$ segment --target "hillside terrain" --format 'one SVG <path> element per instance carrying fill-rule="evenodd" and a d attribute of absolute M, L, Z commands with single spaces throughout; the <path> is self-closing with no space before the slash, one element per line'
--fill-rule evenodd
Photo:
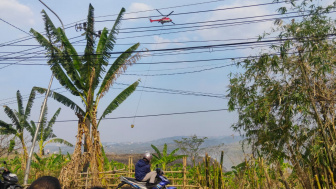
<path fill-rule="evenodd" d="M 185 138 L 188 136 L 176 136 L 172 137 L 164 138 L 146 142 L 112 143 L 106 142 L 102 143 L 105 151 L 108 155 L 109 159 L 113 159 L 120 162 L 127 163 L 129 155 L 135 158 L 133 159 L 138 159 L 144 151 L 154 152 L 151 146 L 151 144 L 155 145 L 160 150 L 162 150 L 165 143 L 167 144 L 168 148 L 168 153 L 177 148 L 178 148 L 174 141 L 175 140 L 180 140 L 184 137 Z M 219 160 L 221 151 L 224 151 L 224 160 L 223 165 L 228 171 L 232 166 L 244 161 L 244 154 L 240 142 L 242 138 L 238 136 L 222 136 L 220 137 L 210 137 L 201 145 L 200 156 L 204 156 L 206 152 L 213 158 Z M 58 152 L 60 147 L 62 153 L 72 153 L 74 149 L 70 147 L 62 146 L 48 146 L 47 148 L 52 152 Z M 246 151 L 249 152 L 249 150 Z"/>

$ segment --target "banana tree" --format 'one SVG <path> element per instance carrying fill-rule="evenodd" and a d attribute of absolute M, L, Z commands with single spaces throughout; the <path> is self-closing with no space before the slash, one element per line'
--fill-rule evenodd
<path fill-rule="evenodd" d="M 161 165 L 163 170 L 167 169 L 166 168 L 166 165 L 179 159 L 181 159 L 187 155 L 175 155 L 175 153 L 180 149 L 178 148 L 174 149 L 169 155 L 167 152 L 167 144 L 165 143 L 161 154 L 160 150 L 155 146 L 153 145 L 150 146 L 155 150 L 156 154 L 153 154 L 153 158 L 152 163 L 154 165 Z"/>
<path fill-rule="evenodd" d="M 89 162 L 93 173 L 97 173 L 103 170 L 100 142 L 98 127 L 100 121 L 114 110 L 130 95 L 134 92 L 140 81 L 136 81 L 125 89 L 111 101 L 103 112 L 99 119 L 97 119 L 97 113 L 99 102 L 107 93 L 117 78 L 126 71 L 128 67 L 135 63 L 141 58 L 141 54 L 137 53 L 133 55 L 133 52 L 139 47 L 139 43 L 135 44 L 119 55 L 112 64 L 109 63 L 119 29 L 122 17 L 126 9 L 122 8 L 111 30 L 104 28 L 101 32 L 97 46 L 95 40 L 97 36 L 94 29 L 94 9 L 90 3 L 88 14 L 87 25 L 84 35 L 87 43 L 83 55 L 78 54 L 61 28 L 56 28 L 44 10 L 42 13 L 45 23 L 46 37 L 32 29 L 30 31 L 38 42 L 47 50 L 48 63 L 55 77 L 63 87 L 64 87 L 75 97 L 79 99 L 83 102 L 83 106 L 77 104 L 68 97 L 52 91 L 50 94 L 54 99 L 71 108 L 75 111 L 79 119 L 78 126 L 77 142 L 74 154 L 72 160 L 68 166 L 80 171 Z M 70 180 L 68 176 L 72 177 L 74 174 L 66 171 L 66 166 L 59 179 L 67 181 Z M 82 155 L 81 148 L 83 135 L 85 143 L 84 147 L 88 153 Z M 44 93 L 47 89 L 35 87 L 40 93 Z M 70 187 L 71 183 L 62 182 L 65 187 Z M 99 184 L 98 178 L 92 182 Z M 93 174 L 95 178 L 99 175 Z M 59 44 L 62 48 L 58 48 Z"/>
<path fill-rule="evenodd" d="M 52 143 L 56 143 L 63 144 L 67 146 L 73 147 L 73 145 L 69 142 L 65 140 L 60 138 L 56 138 L 57 136 L 53 133 L 53 129 L 52 128 L 61 110 L 61 108 L 58 109 L 50 120 L 51 121 L 47 122 L 47 107 L 43 115 L 42 121 L 40 125 L 40 129 L 38 134 L 39 138 L 39 154 L 40 156 L 44 155 L 44 149 L 46 145 Z M 34 121 L 31 121 L 29 126 L 27 128 L 32 137 L 32 142 L 36 131 L 36 125 Z"/>
<path fill-rule="evenodd" d="M 17 110 L 12 109 L 7 106 L 4 106 L 4 110 L 6 114 L 11 120 L 12 123 L 7 123 L 4 121 L 0 120 L 0 133 L 3 134 L 8 134 L 6 135 L 12 134 L 20 140 L 23 150 L 23 165 L 25 165 L 24 161 L 25 162 L 27 158 L 27 151 L 26 144 L 24 138 L 24 131 L 29 125 L 28 119 L 30 116 L 31 109 L 36 95 L 36 93 L 33 89 L 31 92 L 25 109 L 24 110 L 22 99 L 22 97 L 19 90 L 18 89 L 16 96 L 17 96 L 17 100 L 18 108 Z M 14 141 L 16 140 L 11 140 Z"/>

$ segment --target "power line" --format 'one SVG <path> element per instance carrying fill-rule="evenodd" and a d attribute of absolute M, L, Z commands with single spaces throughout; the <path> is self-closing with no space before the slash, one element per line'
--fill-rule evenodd
<path fill-rule="evenodd" d="M 229 10 L 245 8 L 255 7 L 262 6 L 270 5 L 275 4 L 280 4 L 285 2 L 287 1 L 283 1 L 281 2 L 277 2 L 265 3 L 257 4 L 247 5 L 243 6 L 231 7 L 216 9 L 207 10 L 199 11 L 194 11 L 190 12 L 180 13 L 171 14 L 171 16 L 185 15 L 188 14 L 196 14 L 208 12 L 214 12 L 218 11 Z M 145 19 L 144 18 L 148 19 L 147 15 L 146 17 L 127 18 L 123 19 L 124 20 Z M 115 19 L 113 20 L 99 20 L 94 22 L 100 22 L 115 21 Z M 149 16 L 152 17 L 162 17 L 162 15 L 157 15 L 159 16 Z"/>
<path fill-rule="evenodd" d="M 212 1 L 198 3 L 188 4 L 176 6 L 167 7 L 163 8 L 153 9 L 141 11 L 134 12 L 124 13 L 127 14 L 131 14 L 145 12 L 149 12 L 159 10 L 169 9 L 174 8 L 178 8 L 182 7 L 191 6 L 203 4 L 206 4 L 216 2 L 227 1 L 225 0 L 216 0 Z M 108 17 L 111 16 L 118 16 L 118 14 L 114 14 L 112 15 L 98 16 L 94 18 Z"/>
<path fill-rule="evenodd" d="M 231 7 L 223 9 L 224 10 L 230 9 L 245 8 L 249 7 L 262 6 L 266 5 L 282 3 L 286 1 L 281 1 L 283 2 L 275 2 L 271 3 L 257 4 L 244 6 L 236 7 Z M 11 41 L 16 41 L 14 40 L 9 41 L 13 43 L 9 43 L 11 44 L 13 44 L 17 43 L 31 39 L 33 38 L 31 37 L 26 37 L 24 38 L 18 38 L 21 39 L 21 40 L 17 42 L 13 42 Z M 68 26 L 68 27 L 64 28 L 67 29 L 75 26 L 72 24 L 85 20 L 84 18 L 83 20 L 79 20 L 79 21 L 68 24 L 65 26 Z M 191 14 L 203 12 L 204 11 L 197 11 L 199 12 L 195 12 L 183 13 L 175 14 L 173 15 Z M 217 9 L 213 10 L 208 10 L 204 12 L 218 11 L 220 9 Z M 148 18 L 146 17 L 139 17 L 135 18 L 129 18 L 131 19 L 135 19 Z M 143 11 L 139 11 L 137 12 L 125 13 L 128 14 L 132 14 L 140 12 L 142 12 Z M 205 4 L 203 3 L 194 3 L 195 4 L 194 5 L 201 4 Z M 180 6 L 173 6 L 175 7 L 171 7 L 171 8 L 178 7 Z M 211 1 L 208 3 L 213 2 L 217 2 L 215 1 Z M 187 5 L 183 5 L 180 7 L 185 6 L 189 6 Z M 116 21 L 114 20 L 106 20 L 109 21 Z M 0 47 L 4 45 L 2 44 L 0 44 Z M 167 8 L 160 8 L 163 9 L 169 9 Z M 102 21 L 95 21 L 98 22 L 104 22 Z M 154 11 L 156 9 L 154 9 L 150 11 Z M 125 20 L 130 20 L 128 19 L 122 19 Z M 189 5 L 193 5 L 193 4 L 189 4 Z M 157 16 L 153 16 L 151 17 L 155 17 Z M 67 25 L 71 25 L 73 26 L 69 26 Z M 220 1 L 222 0 L 217 0 Z M 8 42 L 4 42 L 7 43 L 8 43 Z M 108 16 L 110 16 L 109 14 Z M 103 17 L 102 15 L 101 17 Z M 97 16 L 96 18 L 98 18 Z"/>
<path fill-rule="evenodd" d="M 199 70 L 184 72 L 171 73 L 155 74 L 124 74 L 122 75 L 135 76 L 147 76 L 145 77 L 150 76 L 165 76 L 180 75 L 196 73 L 204 72 L 205 71 L 209 71 L 211 70 L 223 68 L 236 65 L 237 64 L 228 64 L 230 65 L 218 66 L 216 67 L 203 69 Z"/>
<path fill-rule="evenodd" d="M 259 45 L 253 44 L 255 45 L 240 45 L 243 47 L 223 47 L 226 49 L 222 50 L 217 50 L 220 48 L 211 48 L 211 51 L 210 49 L 205 51 L 187 52 L 183 52 L 179 51 L 175 52 L 166 52 L 156 53 L 152 55 L 144 55 L 144 57 L 153 56 L 161 56 L 178 55 L 187 54 L 202 53 L 206 53 L 219 52 L 231 50 L 236 50 L 259 47 L 268 47 L 267 45 L 261 44 L 257 44 Z M 247 39 L 236 39 L 218 40 L 208 40 L 211 41 L 225 41 L 242 40 L 246 40 L 253 39 L 257 40 L 257 38 L 249 38 Z M 37 53 L 34 52 L 30 53 L 26 53 L 23 55 L 34 54 L 45 54 L 45 52 L 41 53 Z M 48 59 L 37 59 L 33 61 L 45 61 Z M 274 37 L 269 37 L 271 38 L 266 38 L 269 39 L 276 38 Z M 17 61 L 15 60 L 6 60 L 9 61 Z M 109 57 L 112 58 L 118 58 L 116 57 Z M 276 44 L 274 43 L 268 43 L 271 44 Z M 207 41 L 203 41 L 201 42 L 205 42 Z M 194 42 L 196 41 L 191 41 Z M 30 60 L 32 60 L 31 58 Z"/>
<path fill-rule="evenodd" d="M 215 0 L 213 1 L 204 2 L 198 3 L 188 4 L 176 6 L 160 8 L 159 7 L 158 10 L 160 10 L 175 8 L 178 8 L 188 6 L 192 6 L 196 5 L 205 4 L 216 2 L 227 1 L 225 0 Z M 138 11 L 132 12 L 128 12 L 123 15 L 138 13 L 154 11 L 156 11 L 157 9 L 151 9 L 150 10 Z M 111 15 L 105 15 L 93 17 L 95 18 L 99 18 L 113 16 L 117 16 L 120 14 L 115 14 Z M 87 19 L 83 19 L 81 20 L 67 24 L 68 25 L 74 24 L 82 21 L 84 21 Z"/>
<path fill-rule="evenodd" d="M 197 27 L 204 27 L 200 29 L 186 30 L 174 32 L 168 32 L 171 33 L 176 33 L 190 31 L 200 30 L 209 29 L 217 28 L 227 26 L 227 25 L 218 24 L 220 25 L 220 26 L 204 28 L 205 27 L 209 26 L 210 25 L 204 26 L 194 26 Z M 242 24 L 260 22 L 268 21 L 276 19 L 280 19 L 278 18 L 271 18 L 271 19 L 255 20 L 250 21 L 246 21 L 238 23 L 238 24 Z M 292 16 L 290 17 L 282 17 L 282 19 L 286 19 L 291 18 L 300 17 L 302 16 Z M 141 36 L 135 36 L 131 37 L 126 37 L 128 38 L 132 38 L 139 37 Z M 150 35 L 142 35 L 142 37 L 145 36 L 151 36 L 152 34 Z M 229 25 L 233 23 L 229 23 L 228 27 L 233 25 Z"/>
<path fill-rule="evenodd" d="M 13 104 L 16 103 L 17 103 L 17 102 L 16 98 L 18 97 L 8 97 L 10 98 L 0 99 L 0 102 L 3 101 L 7 100 L 11 100 L 10 101 L 4 102 L 1 103 L 0 104 L 0 106 Z M 23 101 L 29 99 L 30 94 L 25 94 L 27 95 L 22 95 L 22 99 Z M 44 97 L 41 93 L 41 95 L 40 94 L 36 94 L 41 96 L 38 97 L 35 97 L 35 99 L 39 98 L 43 98 Z M 58 90 L 62 88 L 63 88 L 65 87 L 61 87 L 53 89 L 53 91 Z M 61 92 L 57 92 L 60 93 L 66 92 L 68 91 L 63 91 Z M 13 100 L 10 99 L 15 99 Z"/>
<path fill-rule="evenodd" d="M 255 18 L 253 17 L 243 17 L 243 18 L 227 19 L 228 20 L 234 20 L 250 18 Z M 118 38 L 120 39 L 131 38 L 147 36 L 149 35 L 143 35 L 141 36 L 128 37 L 122 38 Z M 219 28 L 217 27 L 204 28 L 204 24 L 203 26 L 192 26 L 195 27 L 203 27 L 203 29 L 206 29 Z M 188 31 L 195 31 L 193 30 L 186 30 L 182 31 L 174 32 L 175 33 L 183 32 Z M 265 15 L 261 16 L 255 16 L 258 17 L 273 16 L 271 15 Z M 250 22 L 257 22 L 252 20 L 253 21 L 245 21 L 245 24 Z M 235 23 L 228 23 L 230 24 L 229 26 L 233 26 L 232 24 L 236 24 Z M 169 28 L 172 29 L 183 29 L 181 28 Z M 285 18 L 293 18 L 293 16 L 291 17 L 282 17 Z M 294 12 L 289 12 L 291 13 L 285 13 L 287 14 L 291 14 Z M 238 25 L 244 24 L 244 22 L 242 22 Z M 262 21 L 267 21 L 265 20 L 259 20 L 259 22 Z M 274 19 L 280 19 L 278 18 L 271 18 Z M 281 15 L 279 14 L 273 14 L 276 15 Z M 211 21 L 206 21 L 209 22 L 213 22 Z M 188 24 L 192 24 L 194 23 L 190 23 Z M 223 24 L 229 24 L 227 23 L 225 23 Z M 302 16 L 304 15 L 299 15 Z M 207 22 L 202 22 L 205 23 Z M 168 32 L 171 33 L 172 33 L 172 32 Z M 165 34 L 167 34 L 166 32 Z"/>
<path fill-rule="evenodd" d="M 217 50 L 222 48 L 213 48 L 205 51 L 187 52 L 185 53 L 181 51 L 176 52 L 174 51 L 170 52 L 166 52 L 158 53 L 150 55 L 145 55 L 142 57 L 158 56 L 162 57 L 163 56 L 180 55 L 187 54 L 204 53 L 220 52 L 227 51 L 235 50 L 248 49 L 254 47 L 269 47 L 268 45 L 260 44 L 258 45 L 242 45 L 242 47 L 222 47 L 226 49 L 221 50 Z M 32 60 L 31 58 L 31 61 L 45 61 L 49 59 L 38 59 Z M 45 52 L 43 53 L 28 53 L 31 54 L 45 54 Z M 115 56 L 116 57 L 110 57 L 111 59 L 114 58 L 119 58 Z M 17 61 L 15 60 L 6 60 L 9 61 Z M 271 43 L 274 44 L 278 44 L 276 43 Z M 0 53 L 2 53 L 1 51 Z M 26 53 L 25 55 L 27 55 Z M 152 71 L 151 69 L 150 71 Z"/>
<path fill-rule="evenodd" d="M 20 31 L 25 33 L 29 35 L 31 35 L 31 34 L 25 31 L 10 23 L 1 18 L 0 19 L 0 20 L 13 27 Z"/>
<path fill-rule="evenodd" d="M 183 41 L 179 41 L 161 42 L 157 43 L 145 42 L 138 42 L 142 45 L 147 44 L 145 45 L 162 44 L 173 44 L 178 43 L 176 44 L 193 43 L 197 43 L 214 42 L 232 41 L 250 40 L 256 40 L 259 38 L 246 38 L 244 39 L 240 38 L 236 38 L 238 39 L 233 39 L 215 40 L 197 40 Z M 10 46 L 37 46 L 41 47 L 41 45 L 7 45 Z M 134 43 L 119 43 L 115 45 L 134 45 Z M 81 45 L 84 46 L 86 45 Z M 9 53 L 11 53 L 10 51 Z"/>
<path fill-rule="evenodd" d="M 185 95 L 194 96 L 209 97 L 213 98 L 226 99 L 226 95 L 222 94 L 206 93 L 202 92 L 188 91 L 182 90 L 170 89 L 151 87 L 139 86 L 136 88 L 140 88 L 150 89 L 152 90 L 144 90 L 142 89 L 142 91 L 147 92 L 166 94 L 170 94 Z M 1 106 L 5 105 L 9 105 L 17 103 L 16 97 L 10 97 L 12 98 L 1 99 L 0 101 L 6 101 L 4 100 L 15 99 L 6 102 L 0 103 Z M 23 100 L 28 100 L 29 96 L 29 94 L 25 95 L 22 95 L 23 99 L 22 97 Z M 45 97 L 41 94 L 37 94 L 40 96 L 36 97 L 34 98 L 36 99 Z M 115 84 L 120 85 L 125 85 L 129 86 L 131 84 L 117 83 Z M 58 90 L 63 88 L 65 87 L 61 87 L 57 88 L 52 90 L 53 91 Z M 66 89 L 65 91 L 58 92 L 56 93 L 62 94 L 60 93 L 68 92 Z M 117 89 L 124 90 L 124 88 L 115 88 L 115 87 L 112 89 Z M 136 90 L 137 92 L 139 91 L 137 90 Z"/>
<path fill-rule="evenodd" d="M 168 34 L 185 32 L 190 31 L 203 30 L 216 28 L 229 27 L 240 25 L 256 23 L 263 22 L 271 21 L 281 19 L 288 19 L 300 17 L 304 16 L 308 16 L 306 15 L 300 15 L 281 17 L 264 19 L 254 20 L 243 21 L 226 23 L 214 24 L 204 25 L 190 26 L 184 26 L 186 25 L 196 24 L 201 23 L 208 23 L 221 22 L 239 20 L 254 18 L 259 18 L 273 16 L 282 15 L 280 14 L 270 14 L 268 15 L 264 15 L 249 17 L 245 17 L 229 19 L 221 20 L 216 20 L 200 22 L 189 23 L 177 24 L 175 25 L 182 25 L 185 27 L 181 27 L 175 28 L 177 26 L 175 26 L 171 28 L 163 29 L 163 31 L 178 30 L 190 28 L 198 28 L 200 29 L 185 30 L 173 32 L 163 33 L 161 34 Z M 120 31 L 119 33 L 140 33 L 144 32 L 157 31 L 156 29 L 152 30 L 141 30 L 124 32 Z M 128 37 L 118 38 L 119 39 L 124 39 L 142 37 L 151 36 L 156 34 L 147 34 L 149 35 L 144 35 Z M 37 45 L 10 45 L 13 46 L 39 46 Z M 289 12 L 291 13 L 285 13 L 287 14 L 291 14 L 295 12 Z M 123 45 L 130 45 L 128 44 L 122 44 Z M 333 11 L 329 13 L 332 13 L 336 11 Z M 176 43 L 180 43 L 181 42 L 174 42 Z M 152 43 L 146 43 L 149 44 L 154 44 Z M 152 28 L 150 27 L 145 27 L 148 28 Z M 121 45 L 121 44 L 117 44 L 117 45 Z M 6 46 L 8 45 L 4 45 L 2 46 Z"/>
<path fill-rule="evenodd" d="M 143 86 L 139 86 L 140 88 L 143 87 L 141 88 L 152 89 L 156 90 L 171 91 L 175 92 L 190 93 L 198 93 L 198 94 L 200 93 L 210 95 L 221 96 L 225 94 L 206 93 L 202 92 L 190 91 L 183 90 L 171 89 L 163 88 L 153 87 Z M 119 85 L 128 86 L 132 84 L 128 84 L 116 82 L 115 84 Z"/>
<path fill-rule="evenodd" d="M 36 55 L 32 57 L 25 57 L 21 60 L 11 64 L 5 65 L 7 66 L 0 67 L 0 70 L 10 66 L 12 65 L 16 65 L 23 61 L 36 57 L 38 55 Z M 18 56 L 21 57 L 27 55 L 27 53 L 25 54 Z M 74 39 L 79 37 L 72 37 L 74 38 L 70 38 L 69 40 Z M 35 51 L 38 52 L 42 52 L 45 50 L 41 50 L 39 51 Z M 0 58 L 6 56 L 7 56 L 9 55 L 6 55 L 2 56 Z M 33 48 L 29 50 L 36 49 L 37 49 L 37 48 Z M 24 50 L 22 51 L 26 51 L 28 50 Z M 40 48 L 39 46 L 38 48 Z M 22 52 L 21 50 L 20 52 Z M 28 54 L 30 54 L 29 52 Z"/>
<path fill-rule="evenodd" d="M 222 44 L 210 45 L 192 46 L 188 47 L 170 48 L 163 49 L 147 50 L 143 50 L 133 51 L 133 53 L 142 53 L 155 52 L 174 51 L 188 50 L 201 49 L 206 49 L 220 47 L 233 46 L 249 44 L 258 44 L 274 42 L 281 42 L 286 40 L 284 39 L 276 39 L 272 40 L 259 41 L 245 42 L 227 43 Z M 95 53 L 97 54 L 70 55 L 68 56 L 94 56 L 92 55 L 98 56 L 103 54 L 99 54 Z M 119 54 L 126 53 L 121 51 L 119 52 L 111 52 L 107 54 Z M 16 57 L 10 57 L 6 58 L 0 57 L 1 58 L 5 60 L 8 59 L 12 59 Z M 330 34 L 330 36 L 332 36 L 336 35 L 336 34 Z M 41 56 L 37 58 L 46 58 Z M 58 57 L 56 56 L 55 56 L 56 58 Z"/>
<path fill-rule="evenodd" d="M 229 111 L 229 109 L 225 108 L 221 109 L 215 109 L 205 110 L 195 111 L 179 112 L 167 113 L 157 114 L 139 115 L 135 116 L 137 118 L 156 117 L 166 116 L 179 115 L 193 114 L 202 113 L 218 112 L 225 111 Z M 134 118 L 134 116 L 123 116 L 121 117 L 116 117 L 106 118 L 102 118 L 102 120 L 108 120 L 123 119 L 127 119 Z M 54 122 L 74 122 L 79 120 L 58 120 Z"/>
<path fill-rule="evenodd" d="M 176 24 L 177 25 L 187 25 L 194 24 L 207 23 L 223 21 L 230 21 L 246 19 L 252 18 L 256 18 L 272 16 L 278 16 L 282 14 L 270 14 L 268 15 L 264 15 L 249 17 L 245 17 L 229 19 L 221 20 L 206 21 L 202 22 L 194 22 L 190 23 Z M 153 26 L 149 27 L 145 27 L 131 28 L 119 29 L 122 30 L 136 29 L 141 28 L 151 28 L 162 27 L 160 26 Z M 181 28 L 169 28 L 165 30 L 174 29 L 183 29 Z M 147 32 L 148 30 L 144 30 L 142 31 L 134 31 L 137 32 Z M 290 12 L 288 13 L 284 13 L 287 14 L 292 14 L 296 12 Z M 8 44 L 6 45 L 1 45 L 0 47 L 10 45 L 12 44 Z M 32 46 L 30 45 L 21 45 L 22 46 Z M 201 26 L 196 26 L 199 27 L 204 27 L 203 25 Z M 20 42 L 25 41 L 27 40 L 21 40 L 23 41 L 18 41 Z M 149 30 L 151 31 L 157 31 L 155 30 Z M 126 33 L 124 32 L 119 32 L 122 33 Z M 228 24 L 232 24 L 234 23 L 230 23 Z M 17 46 L 21 46 L 19 45 L 17 45 Z M 133 30 L 132 33 L 134 32 Z M 290 18 L 292 18 L 291 16 Z"/>
<path fill-rule="evenodd" d="M 289 40 L 295 40 L 298 38 L 288 38 L 284 39 L 273 39 L 261 41 L 250 41 L 231 43 L 227 43 L 212 45 L 191 46 L 189 47 L 169 48 L 162 49 L 148 50 L 141 50 L 131 52 L 133 53 L 141 53 L 156 52 L 175 51 L 187 50 L 204 49 L 214 48 L 221 47 L 230 47 L 235 46 L 246 45 L 251 44 L 249 45 L 258 44 L 262 44 L 276 42 L 283 42 Z M 103 55 L 101 54 L 86 54 L 82 55 L 68 55 L 71 56 L 91 56 L 96 55 L 94 56 Z M 119 52 L 111 52 L 107 54 L 119 54 L 126 53 L 121 51 Z M 336 35 L 336 34 L 329 34 L 325 36 L 327 37 L 331 37 Z M 4 60 L 8 59 L 12 59 L 16 57 L 11 57 L 9 58 L 3 58 Z M 173 62 L 163 62 L 166 63 L 175 63 Z M 150 64 L 148 63 L 141 63 L 144 64 Z M 45 58 L 43 57 L 38 57 L 41 58 Z M 189 62 L 187 61 L 182 61 L 185 62 Z M 58 57 L 56 56 L 55 56 L 56 58 Z M 311 37 L 306 37 L 309 38 Z"/>
<path fill-rule="evenodd" d="M 227 95 L 223 94 L 220 94 L 205 92 L 191 91 L 174 89 L 164 88 L 155 87 L 143 86 L 139 86 L 136 88 L 143 88 L 153 90 L 163 91 L 167 92 L 171 92 L 175 94 L 191 95 L 200 96 L 216 97 L 223 98 Z M 2 101 L 13 99 L 15 100 L 8 101 L 0 104 L 1 105 L 5 105 L 14 103 L 18 102 L 16 100 L 17 97 L 10 97 L 8 98 L 0 99 L 0 103 Z M 126 86 L 130 86 L 131 84 L 115 82 L 114 84 L 119 85 Z M 22 95 L 23 99 L 24 100 L 28 99 L 30 94 L 25 94 L 27 95 Z M 64 86 L 53 89 L 52 90 L 52 91 L 56 91 L 57 90 L 65 88 L 63 87 Z M 68 92 L 66 89 L 65 91 L 59 92 L 56 93 L 61 93 Z M 123 88 L 115 88 L 115 87 L 112 89 L 122 89 L 123 91 Z M 153 91 L 146 91 L 149 92 L 155 92 Z M 40 97 L 35 97 L 38 98 Z M 37 95 L 39 95 L 38 93 Z"/>
<path fill-rule="evenodd" d="M 22 62 L 35 57 L 36 56 L 37 56 L 36 54 L 35 56 L 29 57 L 27 57 L 18 61 L 14 63 L 8 64 L 2 67 L 0 67 L 0 70 L 13 65 L 20 65 L 20 62 Z M 39 51 L 37 52 L 42 52 L 43 50 Z"/>
<path fill-rule="evenodd" d="M 226 60 L 230 60 L 239 59 L 248 58 L 252 56 L 245 56 L 246 57 L 236 57 L 222 58 L 206 59 L 192 60 L 174 61 L 169 61 L 155 62 L 149 63 L 151 62 L 143 63 L 139 63 L 136 65 L 142 65 L 159 64 L 173 64 L 186 63 L 203 62 L 215 61 Z M 9 63 L 0 63 L 0 65 L 2 64 L 11 65 L 11 64 L 27 66 L 49 66 L 51 65 L 45 64 L 35 64 L 37 63 L 29 64 Z M 260 57 L 258 56 L 253 56 L 254 57 Z M 109 64 L 107 65 L 111 65 L 113 64 Z"/>
<path fill-rule="evenodd" d="M 221 47 L 225 49 L 220 50 L 218 50 L 222 48 L 209 48 L 209 50 L 201 51 L 189 52 L 177 51 L 157 53 L 152 55 L 145 55 L 142 57 L 159 56 L 157 57 L 167 56 L 184 55 L 189 54 L 193 54 L 197 53 L 198 54 L 207 53 L 222 52 L 226 51 L 239 50 L 255 48 L 269 47 L 269 45 L 275 45 L 278 43 L 271 43 L 267 45 L 263 44 L 253 45 L 242 45 L 242 47 Z M 31 62 L 32 61 L 36 62 L 37 61 L 48 61 L 48 59 L 28 59 L 31 61 L 27 61 L 26 59 L 22 60 L 27 63 L 19 64 L 17 63 L 19 62 L 13 63 L 5 63 L 0 61 L 0 64 L 9 64 L 28 65 L 42 65 L 40 64 L 39 64 Z M 14 59 L 12 60 L 6 60 L 9 61 L 18 61 Z M 117 57 L 110 57 L 111 59 L 114 58 L 119 58 Z M 41 64 L 46 66 L 48 65 L 46 64 Z M 142 63 L 138 63 L 137 65 L 141 64 Z M 154 70 L 149 70 L 152 71 Z"/>

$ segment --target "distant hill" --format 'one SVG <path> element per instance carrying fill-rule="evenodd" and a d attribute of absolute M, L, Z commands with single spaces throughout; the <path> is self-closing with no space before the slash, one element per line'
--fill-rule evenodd
<path fill-rule="evenodd" d="M 207 152 L 212 158 L 219 159 L 221 151 L 224 151 L 225 154 L 224 159 L 224 167 L 230 169 L 232 165 L 238 164 L 244 160 L 244 155 L 242 151 L 241 146 L 239 143 L 243 138 L 239 136 L 221 136 L 219 137 L 209 137 L 205 141 L 201 146 L 202 149 L 200 153 L 201 156 Z M 157 146 L 159 150 L 162 150 L 165 143 L 167 144 L 168 148 L 168 153 L 177 148 L 177 146 L 173 140 L 180 140 L 183 138 L 187 138 L 190 136 L 175 136 L 171 137 L 163 138 L 146 142 L 136 142 L 120 143 L 116 143 L 106 142 L 102 143 L 107 154 L 141 154 L 146 151 L 154 152 L 150 144 Z M 62 152 L 62 153 L 73 152 L 74 148 L 63 146 L 48 146 L 47 149 L 50 149 L 51 152 L 58 152 L 60 147 Z"/>
<path fill-rule="evenodd" d="M 183 138 L 188 138 L 188 136 L 173 136 L 175 137 L 171 137 L 159 139 L 147 142 L 127 143 L 102 143 L 106 152 L 118 154 L 130 154 L 134 153 L 135 154 L 142 153 L 146 151 L 154 152 L 154 151 L 151 146 L 151 144 L 155 145 L 156 146 L 160 149 L 162 149 L 165 143 L 167 144 L 168 148 L 168 152 L 170 152 L 175 149 L 177 148 L 177 146 L 174 141 L 175 140 L 180 140 Z M 222 144 L 228 145 L 229 144 L 236 143 L 242 140 L 242 138 L 240 137 L 224 136 L 220 137 L 208 137 L 202 145 L 201 148 L 206 148 L 219 145 Z"/>

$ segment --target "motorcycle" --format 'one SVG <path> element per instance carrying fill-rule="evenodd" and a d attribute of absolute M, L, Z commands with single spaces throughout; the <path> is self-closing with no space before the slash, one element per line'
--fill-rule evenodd
<path fill-rule="evenodd" d="M 166 185 L 170 184 L 170 181 L 164 176 L 162 175 L 164 174 L 162 170 L 158 168 L 156 170 L 157 174 L 155 184 L 155 186 L 148 187 L 146 181 L 139 181 L 134 178 L 127 177 L 121 176 L 120 179 L 121 183 L 118 185 L 116 189 L 120 188 L 124 185 L 126 184 L 131 186 L 132 188 L 141 189 L 176 189 L 176 187 L 167 187 Z"/>
<path fill-rule="evenodd" d="M 10 173 L 10 171 L 5 171 L 2 173 L 3 181 L 0 180 L 0 189 L 19 189 L 24 188 L 18 184 L 17 185 L 18 179 L 18 178 L 16 174 Z M 3 162 L 6 166 L 7 169 L 7 165 L 6 161 Z"/>

